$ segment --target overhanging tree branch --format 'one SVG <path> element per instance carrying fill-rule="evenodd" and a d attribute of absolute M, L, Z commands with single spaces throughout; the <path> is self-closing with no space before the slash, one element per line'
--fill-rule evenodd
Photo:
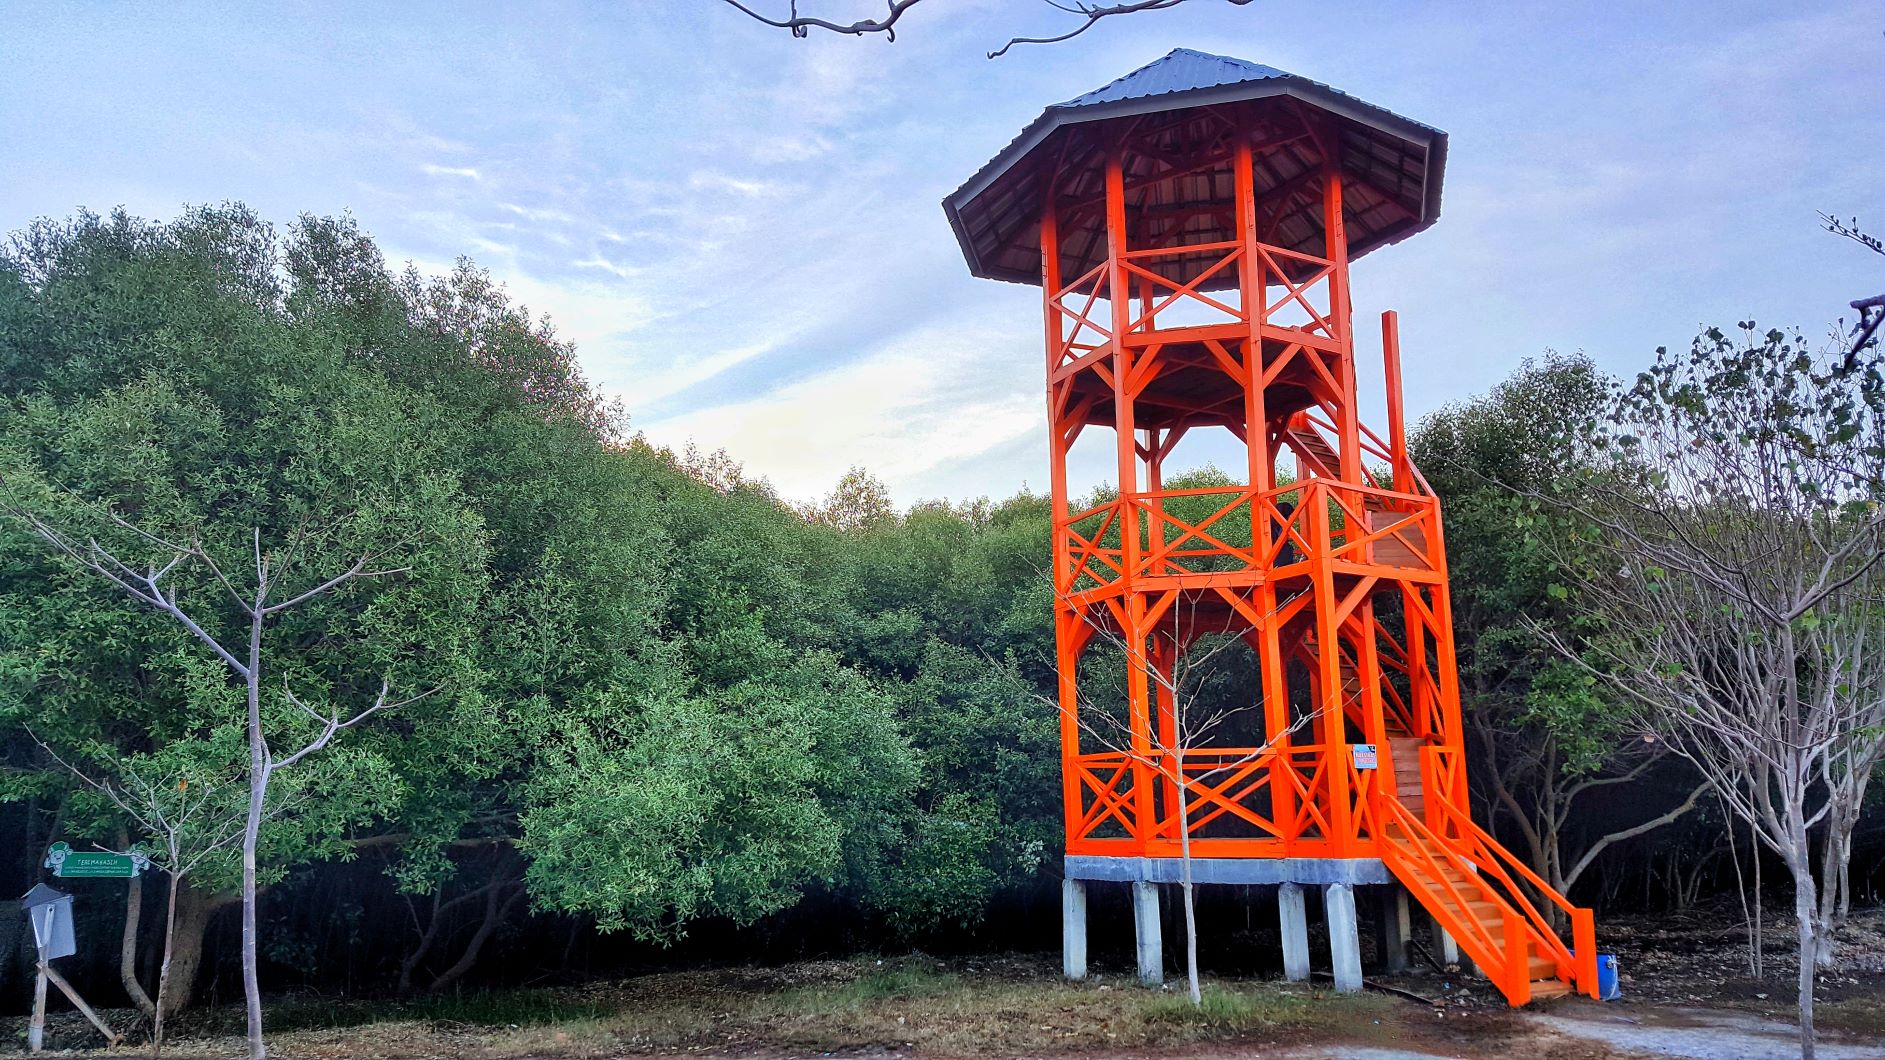
<path fill-rule="evenodd" d="M 725 0 L 725 2 L 753 19 L 775 28 L 786 29 L 796 38 L 808 37 L 810 30 L 816 28 L 839 34 L 858 36 L 881 33 L 890 41 L 895 41 L 895 24 L 907 10 L 916 5 L 921 0 L 887 0 L 887 12 L 883 18 L 858 20 L 850 23 L 839 23 L 820 18 L 798 15 L 798 0 L 790 0 L 789 13 L 785 18 L 769 17 L 754 10 L 738 0 Z"/>
<path fill-rule="evenodd" d="M 889 41 L 895 42 L 897 21 L 921 0 L 888 0 L 884 16 L 845 22 L 799 14 L 799 0 L 789 0 L 785 16 L 766 15 L 740 0 L 723 0 L 730 6 L 756 21 L 775 28 L 787 30 L 794 38 L 806 38 L 814 28 L 840 35 L 859 36 L 881 34 Z M 1178 7 L 1189 0 L 1130 0 L 1118 3 L 1090 3 L 1079 0 L 1040 0 L 1047 6 L 1078 19 L 1077 23 L 1064 32 L 1040 37 L 1012 37 L 998 49 L 987 53 L 988 59 L 1000 58 L 1017 45 L 1059 43 L 1078 37 L 1106 18 Z M 1232 5 L 1245 6 L 1254 0 L 1224 0 Z"/>

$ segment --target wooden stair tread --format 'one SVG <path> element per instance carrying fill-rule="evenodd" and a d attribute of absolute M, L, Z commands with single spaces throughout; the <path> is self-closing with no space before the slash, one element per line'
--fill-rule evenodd
<path fill-rule="evenodd" d="M 1569 995 L 1572 991 L 1571 986 L 1563 980 L 1554 976 L 1548 978 L 1536 979 L 1529 982 L 1532 1000 L 1550 999 Z"/>

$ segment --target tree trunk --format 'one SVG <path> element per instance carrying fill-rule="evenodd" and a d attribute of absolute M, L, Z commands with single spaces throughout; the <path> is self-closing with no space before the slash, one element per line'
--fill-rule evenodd
<path fill-rule="evenodd" d="M 241 911 L 241 964 L 245 1001 L 248 1060 L 265 1060 L 266 1050 L 262 1029 L 261 997 L 259 992 L 257 926 L 257 851 L 262 808 L 267 790 L 267 769 L 265 765 L 257 770 L 251 784 L 250 803 L 242 848 Z"/>
<path fill-rule="evenodd" d="M 186 880 L 175 887 L 170 899 L 174 906 L 174 923 L 167 926 L 166 954 L 160 974 L 157 1000 L 160 1013 L 171 1013 L 189 1008 L 194 1000 L 198 976 L 201 966 L 206 933 L 213 913 L 234 900 L 232 895 L 207 895 L 190 886 Z"/>
<path fill-rule="evenodd" d="M 396 990 L 402 995 L 409 994 L 413 987 L 413 974 L 431 949 L 439 934 L 443 920 L 444 906 L 441 901 L 440 889 L 434 890 L 431 914 L 416 946 L 401 962 Z"/>
<path fill-rule="evenodd" d="M 1788 852 L 1788 866 L 1793 877 L 1799 949 L 1798 996 L 1799 1029 L 1802 1060 L 1814 1060 L 1814 990 L 1819 944 L 1817 906 L 1811 864 L 1803 822 L 1798 833 L 1789 837 L 1793 849 Z"/>
<path fill-rule="evenodd" d="M 179 875 L 174 872 L 170 875 L 166 907 L 165 929 L 159 977 L 157 1001 L 153 1017 L 152 1042 L 154 1058 L 162 1053 L 164 1029 L 163 1022 L 171 969 L 171 958 L 175 941 L 175 931 L 177 919 L 178 892 L 180 884 Z M 173 844 L 173 866 L 175 861 Z"/>
<path fill-rule="evenodd" d="M 257 919 L 257 849 L 270 772 L 267 747 L 261 725 L 259 698 L 263 612 L 262 602 L 266 597 L 266 589 L 258 589 L 257 601 L 251 613 L 247 676 L 247 721 L 250 756 L 249 801 L 242 844 L 241 919 L 241 961 L 245 999 L 248 1060 L 266 1060 L 258 975 Z"/>
<path fill-rule="evenodd" d="M 435 979 L 428 989 L 437 992 L 457 981 L 473 967 L 482 948 L 503 922 L 525 892 L 521 885 L 500 903 L 505 887 L 494 883 L 486 894 L 484 917 L 458 960 Z"/>
<path fill-rule="evenodd" d="M 121 981 L 132 1002 L 149 1018 L 155 1019 L 157 1008 L 139 980 L 137 973 L 137 958 L 143 894 L 143 877 L 139 875 L 131 878 L 127 888 L 124 924 L 122 933 L 119 970 Z M 128 837 L 120 833 L 120 849 L 127 848 Z"/>
<path fill-rule="evenodd" d="M 1184 781 L 1184 760 L 1181 754 L 1175 762 L 1178 781 L 1176 786 L 1181 848 L 1181 892 L 1186 930 L 1187 995 L 1194 1007 L 1201 1007 L 1201 992 L 1198 962 L 1194 891 L 1188 813 L 1188 794 Z"/>
<path fill-rule="evenodd" d="M 1754 918 L 1752 938 L 1752 946 L 1756 964 L 1755 978 L 1764 977 L 1765 914 L 1762 887 L 1762 868 L 1760 860 L 1760 848 L 1750 828 L 1750 842 L 1752 855 Z"/>

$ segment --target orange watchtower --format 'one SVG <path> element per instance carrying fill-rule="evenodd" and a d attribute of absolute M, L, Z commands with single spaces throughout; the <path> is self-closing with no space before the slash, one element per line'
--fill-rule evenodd
<path fill-rule="evenodd" d="M 1067 974 L 1085 975 L 1085 889 L 1089 880 L 1133 883 L 1142 978 L 1161 976 L 1157 884 L 1180 880 L 1278 886 L 1287 974 L 1308 975 L 1303 887 L 1322 887 L 1338 986 L 1360 988 L 1355 886 L 1381 887 L 1384 954 L 1404 960 L 1409 894 L 1514 1004 L 1551 993 L 1597 991 L 1592 916 L 1554 892 L 1470 819 L 1439 503 L 1405 452 L 1395 316 L 1382 317 L 1387 416 L 1385 438 L 1360 422 L 1348 282 L 1350 260 L 1428 227 L 1438 216 L 1446 134 L 1304 78 L 1249 62 L 1180 49 L 1091 93 L 1049 108 L 944 204 L 974 275 L 1043 286 L 1066 841 Z M 1242 453 L 1237 486 L 1166 490 L 1161 479 L 1181 440 L 1223 430 Z M 1195 716 L 1182 677 L 1197 655 L 1238 647 L 1245 709 Z M 1068 509 L 1069 455 L 1082 436 L 1105 445 L 1118 496 L 1081 512 Z"/>

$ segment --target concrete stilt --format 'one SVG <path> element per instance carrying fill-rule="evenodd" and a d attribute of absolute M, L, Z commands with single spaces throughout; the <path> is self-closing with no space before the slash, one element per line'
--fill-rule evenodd
<path fill-rule="evenodd" d="M 1278 889 L 1278 898 L 1285 977 L 1291 981 L 1304 981 L 1309 978 L 1310 967 L 1306 909 L 1302 887 L 1295 883 L 1282 883 Z"/>
<path fill-rule="evenodd" d="M 1063 975 L 1070 980 L 1081 980 L 1087 977 L 1087 898 L 1085 881 L 1066 878 L 1063 882 Z"/>
<path fill-rule="evenodd" d="M 1411 937 L 1411 918 L 1410 899 L 1406 890 L 1397 884 L 1375 888 L 1377 896 L 1377 915 L 1375 921 L 1375 934 L 1377 954 L 1383 971 L 1388 974 L 1397 974 L 1408 969 L 1408 944 Z"/>
<path fill-rule="evenodd" d="M 1362 988 L 1362 977 L 1359 942 L 1358 921 L 1353 889 L 1348 884 L 1327 884 L 1324 889 L 1324 900 L 1335 986 L 1337 992 L 1359 992 Z"/>
<path fill-rule="evenodd" d="M 1468 970 L 1456 941 L 1436 920 L 1432 923 L 1433 943 L 1440 956 L 1440 961 L 1443 966 L 1457 966 L 1463 971 Z"/>
<path fill-rule="evenodd" d="M 1144 881 L 1135 881 L 1132 885 L 1138 977 L 1141 983 L 1154 986 L 1163 982 L 1162 935 L 1160 897 L 1157 884 Z"/>

